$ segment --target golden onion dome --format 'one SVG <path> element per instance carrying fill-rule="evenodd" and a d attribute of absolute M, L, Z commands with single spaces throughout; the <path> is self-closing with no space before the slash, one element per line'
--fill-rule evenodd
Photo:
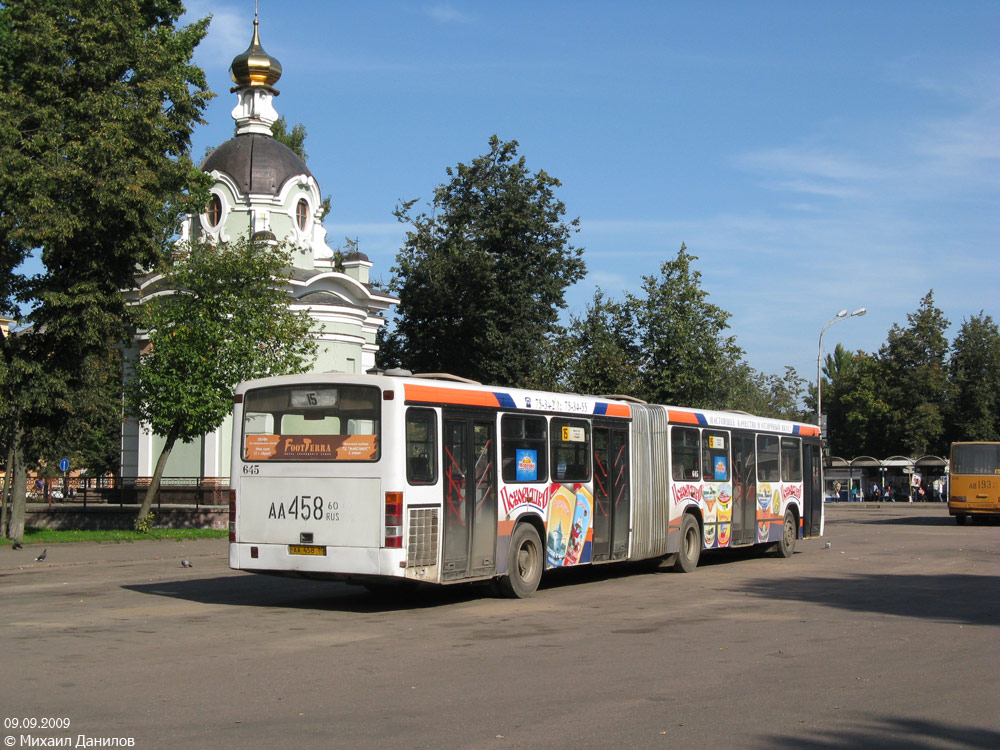
<path fill-rule="evenodd" d="M 237 86 L 234 90 L 247 87 L 264 87 L 273 88 L 274 84 L 281 78 L 282 68 L 279 61 L 265 52 L 260 43 L 258 31 L 258 21 L 255 17 L 253 35 L 250 45 L 247 50 L 234 58 L 230 68 L 230 74 L 233 81 Z"/>

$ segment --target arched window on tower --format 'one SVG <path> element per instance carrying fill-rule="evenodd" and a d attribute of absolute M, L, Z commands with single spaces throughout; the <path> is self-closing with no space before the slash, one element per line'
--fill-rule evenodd
<path fill-rule="evenodd" d="M 222 217 L 222 204 L 221 199 L 217 194 L 213 194 L 206 209 L 206 217 L 210 227 L 215 228 L 220 224 Z"/>
<path fill-rule="evenodd" d="M 300 198 L 296 207 L 296 220 L 300 230 L 305 231 L 307 227 L 309 214 L 309 204 L 304 198 Z"/>

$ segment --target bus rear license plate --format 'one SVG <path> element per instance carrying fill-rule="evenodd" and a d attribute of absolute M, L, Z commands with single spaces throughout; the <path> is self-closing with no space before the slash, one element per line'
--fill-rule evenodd
<path fill-rule="evenodd" d="M 294 555 L 326 556 L 326 546 L 304 545 L 289 545 L 289 554 Z"/>

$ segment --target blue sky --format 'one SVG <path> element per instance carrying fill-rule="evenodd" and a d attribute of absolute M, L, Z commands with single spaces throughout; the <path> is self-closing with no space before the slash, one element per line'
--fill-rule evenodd
<path fill-rule="evenodd" d="M 487 152 L 490 135 L 518 142 L 529 167 L 558 177 L 568 217 L 581 219 L 574 244 L 584 248 L 589 274 L 568 293 L 569 311 L 581 314 L 598 286 L 614 297 L 639 290 L 642 276 L 652 274 L 686 242 L 712 302 L 731 313 L 731 331 L 759 371 L 781 373 L 786 364 L 814 380 L 819 330 L 841 309 L 868 308 L 867 316 L 840 322 L 825 334 L 825 353 L 839 341 L 850 349 L 878 350 L 893 322 L 903 325 L 930 288 L 953 328 L 981 309 L 1000 319 L 1000 44 L 1000 2 L 835 2 L 574 2 L 260 1 L 261 44 L 284 66 L 275 107 L 289 122 L 305 124 L 310 168 L 334 206 L 326 221 L 331 247 L 357 237 L 377 279 L 388 281 L 404 229 L 391 215 L 399 200 L 429 199 L 447 168 Z M 193 144 L 196 157 L 232 135 L 229 63 L 250 43 L 254 1 L 188 0 L 190 17 L 213 14 L 213 23 L 196 56 L 216 94 Z"/>

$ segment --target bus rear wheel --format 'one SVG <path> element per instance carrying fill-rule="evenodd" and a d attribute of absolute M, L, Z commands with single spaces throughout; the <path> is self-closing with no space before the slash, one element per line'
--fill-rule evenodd
<path fill-rule="evenodd" d="M 695 570 L 699 562 L 702 545 L 702 537 L 700 525 L 697 520 L 691 513 L 683 515 L 681 526 L 681 535 L 680 548 L 673 568 L 678 572 L 689 573 Z"/>
<path fill-rule="evenodd" d="M 507 564 L 507 575 L 503 576 L 498 582 L 501 593 L 512 598 L 524 598 L 530 596 L 537 590 L 543 570 L 543 552 L 540 538 L 536 529 L 529 523 L 521 523 L 516 526 L 510 542 Z"/>
<path fill-rule="evenodd" d="M 790 511 L 785 514 L 781 538 L 775 546 L 774 550 L 777 556 L 781 558 L 790 558 L 794 552 L 797 535 L 797 531 L 794 514 Z"/>
<path fill-rule="evenodd" d="M 964 525 L 967 519 L 967 515 L 960 513 L 955 515 L 956 523 L 959 525 Z"/>

